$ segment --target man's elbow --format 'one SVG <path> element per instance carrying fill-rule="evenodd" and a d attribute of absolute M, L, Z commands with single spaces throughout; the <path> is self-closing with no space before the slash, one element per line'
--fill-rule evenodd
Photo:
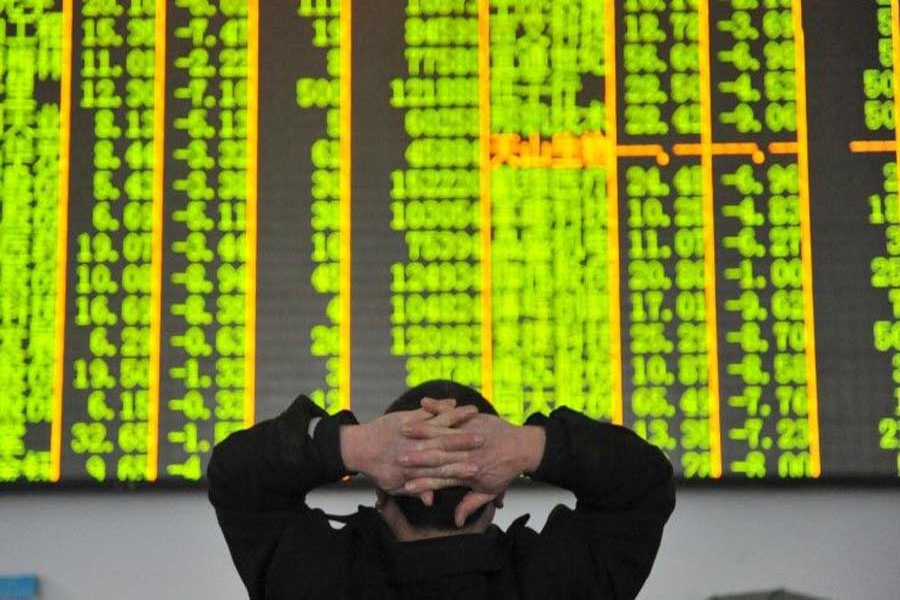
<path fill-rule="evenodd" d="M 242 431 L 234 433 L 214 446 L 206 471 L 209 501 L 215 506 L 226 506 L 230 504 L 229 499 L 234 497 L 238 493 L 241 486 L 241 481 L 245 479 L 245 467 L 247 451 L 241 443 Z"/>

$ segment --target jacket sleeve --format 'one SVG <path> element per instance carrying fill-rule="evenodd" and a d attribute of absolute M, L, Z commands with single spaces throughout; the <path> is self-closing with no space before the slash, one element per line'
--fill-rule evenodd
<path fill-rule="evenodd" d="M 567 408 L 559 408 L 549 417 L 534 414 L 526 424 L 544 426 L 546 434 L 545 452 L 538 469 L 530 475 L 532 479 L 565 488 L 575 494 L 577 501 L 574 511 L 561 505 L 553 510 L 537 542 L 539 560 L 556 563 L 554 576 L 567 588 L 562 597 L 577 597 L 631 599 L 636 597 L 649 574 L 660 544 L 664 525 L 674 509 L 675 500 L 671 465 L 662 452 L 626 428 L 595 421 Z"/>
<path fill-rule="evenodd" d="M 279 416 L 229 436 L 215 447 L 207 471 L 210 499 L 237 569 L 252 600 L 264 598 L 266 573 L 285 527 L 299 519 L 322 520 L 305 503 L 306 493 L 321 485 L 337 481 L 347 473 L 340 451 L 340 426 L 357 423 L 351 412 L 345 411 L 330 416 L 305 396 L 300 396 Z M 310 421 L 319 418 L 313 439 L 308 436 Z"/>

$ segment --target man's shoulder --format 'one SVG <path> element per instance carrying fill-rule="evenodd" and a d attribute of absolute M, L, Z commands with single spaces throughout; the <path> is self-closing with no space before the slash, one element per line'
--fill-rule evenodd
<path fill-rule="evenodd" d="M 359 505 L 354 513 L 341 515 L 322 512 L 323 517 L 332 529 L 336 531 L 336 536 L 345 539 L 348 544 L 372 547 L 379 547 L 391 538 L 391 534 L 384 520 L 379 512 L 371 506 Z"/>

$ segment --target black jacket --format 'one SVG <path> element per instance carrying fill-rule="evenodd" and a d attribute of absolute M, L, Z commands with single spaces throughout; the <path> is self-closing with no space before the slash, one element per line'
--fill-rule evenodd
<path fill-rule="evenodd" d="M 576 509 L 556 505 L 540 534 L 526 526 L 527 516 L 518 519 L 504 532 L 492 525 L 486 533 L 398 543 L 376 510 L 364 507 L 349 517 L 335 518 L 305 505 L 305 494 L 318 486 L 336 481 L 346 474 L 340 451 L 339 426 L 356 421 L 348 411 L 330 417 L 305 396 L 300 396 L 282 415 L 232 435 L 215 448 L 208 470 L 209 494 L 236 566 L 252 600 L 273 599 L 357 600 L 418 599 L 479 599 L 590 600 L 634 598 L 648 576 L 659 546 L 664 524 L 674 508 L 671 466 L 661 452 L 627 429 L 595 421 L 563 407 L 554 411 L 551 416 L 533 415 L 527 423 L 546 427 L 546 447 L 542 463 L 529 477 L 573 491 L 577 498 Z M 321 416 L 312 440 L 307 434 L 309 420 Z M 332 528 L 330 521 L 345 521 L 343 529 Z"/>

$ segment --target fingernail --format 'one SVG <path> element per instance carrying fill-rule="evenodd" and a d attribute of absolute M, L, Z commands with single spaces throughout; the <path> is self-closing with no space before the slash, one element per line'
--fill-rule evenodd
<path fill-rule="evenodd" d="M 483 444 L 485 441 L 484 437 L 480 436 L 475 436 L 474 440 L 476 444 Z"/>
<path fill-rule="evenodd" d="M 405 425 L 401 427 L 401 433 L 405 435 L 411 433 L 412 429 L 410 426 Z"/>
<path fill-rule="evenodd" d="M 405 489 L 409 491 L 414 491 L 416 487 L 414 483 L 412 482 L 407 482 L 404 486 Z"/>
<path fill-rule="evenodd" d="M 398 458 L 399 462 L 404 464 L 409 462 L 409 456 L 404 454 L 405 455 L 400 455 Z"/>
<path fill-rule="evenodd" d="M 479 469 L 477 465 L 469 465 L 467 469 L 469 473 L 473 474 L 477 473 Z"/>

